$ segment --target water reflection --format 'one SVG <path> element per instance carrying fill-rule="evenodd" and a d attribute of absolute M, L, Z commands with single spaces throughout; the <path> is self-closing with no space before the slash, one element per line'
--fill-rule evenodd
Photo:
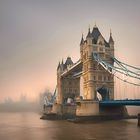
<path fill-rule="evenodd" d="M 111 121 L 99 123 L 78 124 L 72 123 L 65 121 L 53 121 L 41 120 L 39 119 L 40 115 L 35 113 L 0 113 L 0 139 L 3 140 L 55 140 L 113 140 L 123 140 L 121 139 L 127 140 L 131 140 L 133 139 L 138 140 L 140 136 L 140 128 L 137 127 L 137 121 L 135 120 L 123 121 Z"/>

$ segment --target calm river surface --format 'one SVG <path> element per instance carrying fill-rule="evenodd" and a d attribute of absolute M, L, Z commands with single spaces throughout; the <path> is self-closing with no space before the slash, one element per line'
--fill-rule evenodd
<path fill-rule="evenodd" d="M 36 113 L 21 113 L 17 112 L 19 113 L 0 113 L 0 140 L 140 140 L 140 128 L 137 127 L 137 120 L 129 120 L 115 121 L 111 121 L 100 123 L 80 124 L 71 123 L 66 121 L 56 121 L 40 120 L 40 115 Z"/>

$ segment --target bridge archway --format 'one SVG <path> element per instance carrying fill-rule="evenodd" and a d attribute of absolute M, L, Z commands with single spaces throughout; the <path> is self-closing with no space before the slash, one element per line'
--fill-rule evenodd
<path fill-rule="evenodd" d="M 103 85 L 104 86 L 99 87 L 96 89 L 97 95 L 98 100 L 110 100 L 110 90 L 107 86 Z"/>

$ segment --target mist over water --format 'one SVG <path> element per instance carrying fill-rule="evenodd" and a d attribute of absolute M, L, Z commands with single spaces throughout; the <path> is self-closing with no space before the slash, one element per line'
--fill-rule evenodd
<path fill-rule="evenodd" d="M 40 114 L 29 112 L 22 112 L 20 113 L 0 113 L 0 139 L 3 140 L 113 140 L 111 139 L 118 140 L 133 140 L 131 139 L 139 140 L 140 134 L 140 128 L 137 127 L 137 120 L 128 120 L 114 121 L 110 121 L 99 123 L 78 124 L 72 123 L 65 121 L 56 121 L 40 120 Z"/>
<path fill-rule="evenodd" d="M 140 128 L 137 127 L 137 120 L 131 120 L 109 121 L 97 123 L 79 124 L 71 123 L 67 121 L 56 121 L 40 120 L 41 114 L 35 113 L 36 112 L 40 112 L 43 108 L 43 96 L 39 97 L 47 86 L 53 93 L 56 85 L 56 68 L 59 61 L 68 56 L 72 57 L 73 62 L 76 62 L 80 57 L 80 47 L 79 45 L 82 33 L 84 34 L 84 38 L 86 38 L 89 23 L 92 29 L 95 21 L 103 36 L 108 40 L 110 27 L 112 29 L 113 37 L 115 44 L 115 57 L 121 61 L 134 66 L 140 67 L 139 55 L 140 49 L 139 45 L 133 45 L 140 42 L 140 0 L 134 0 L 123 1 L 121 0 L 114 1 L 108 0 L 105 1 L 101 0 L 75 0 L 77 1 L 71 0 L 56 0 L 52 1 L 46 0 L 32 0 L 28 1 L 22 0 L 0 0 L 0 80 L 0 140 L 140 140 Z M 130 86 L 116 79 L 115 84 L 115 99 L 140 99 L 140 87 Z M 140 107 L 128 107 L 130 114 L 135 115 L 140 113 Z M 23 96 L 18 100 L 19 93 L 27 93 L 27 97 L 29 96 L 30 100 L 27 99 Z M 128 77 L 124 78 L 126 80 L 130 80 Z M 134 82 L 133 80 L 129 82 Z"/>

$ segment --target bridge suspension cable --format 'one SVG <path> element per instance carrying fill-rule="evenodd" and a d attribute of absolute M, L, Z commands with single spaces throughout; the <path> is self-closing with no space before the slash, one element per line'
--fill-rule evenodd
<path fill-rule="evenodd" d="M 136 66 L 132 66 L 130 65 L 125 63 L 118 60 L 114 57 L 112 58 L 114 59 L 120 63 L 124 65 L 132 68 L 138 70 L 140 70 L 140 68 L 134 67 Z"/>
<path fill-rule="evenodd" d="M 135 67 L 124 63 L 118 60 L 114 57 L 111 56 L 111 57 L 113 61 L 117 66 L 115 66 L 107 62 L 106 62 L 103 60 L 102 59 L 99 55 L 100 54 L 94 53 L 93 56 L 94 60 L 96 61 L 106 69 L 109 73 L 113 75 L 118 79 L 122 81 L 136 86 L 140 86 L 140 84 L 133 82 L 131 82 L 127 80 L 125 80 L 116 75 L 116 71 L 117 72 L 126 76 L 129 77 L 139 80 L 140 80 L 140 74 L 131 70 L 126 67 L 127 66 L 137 70 L 140 70 L 140 68 Z"/>

